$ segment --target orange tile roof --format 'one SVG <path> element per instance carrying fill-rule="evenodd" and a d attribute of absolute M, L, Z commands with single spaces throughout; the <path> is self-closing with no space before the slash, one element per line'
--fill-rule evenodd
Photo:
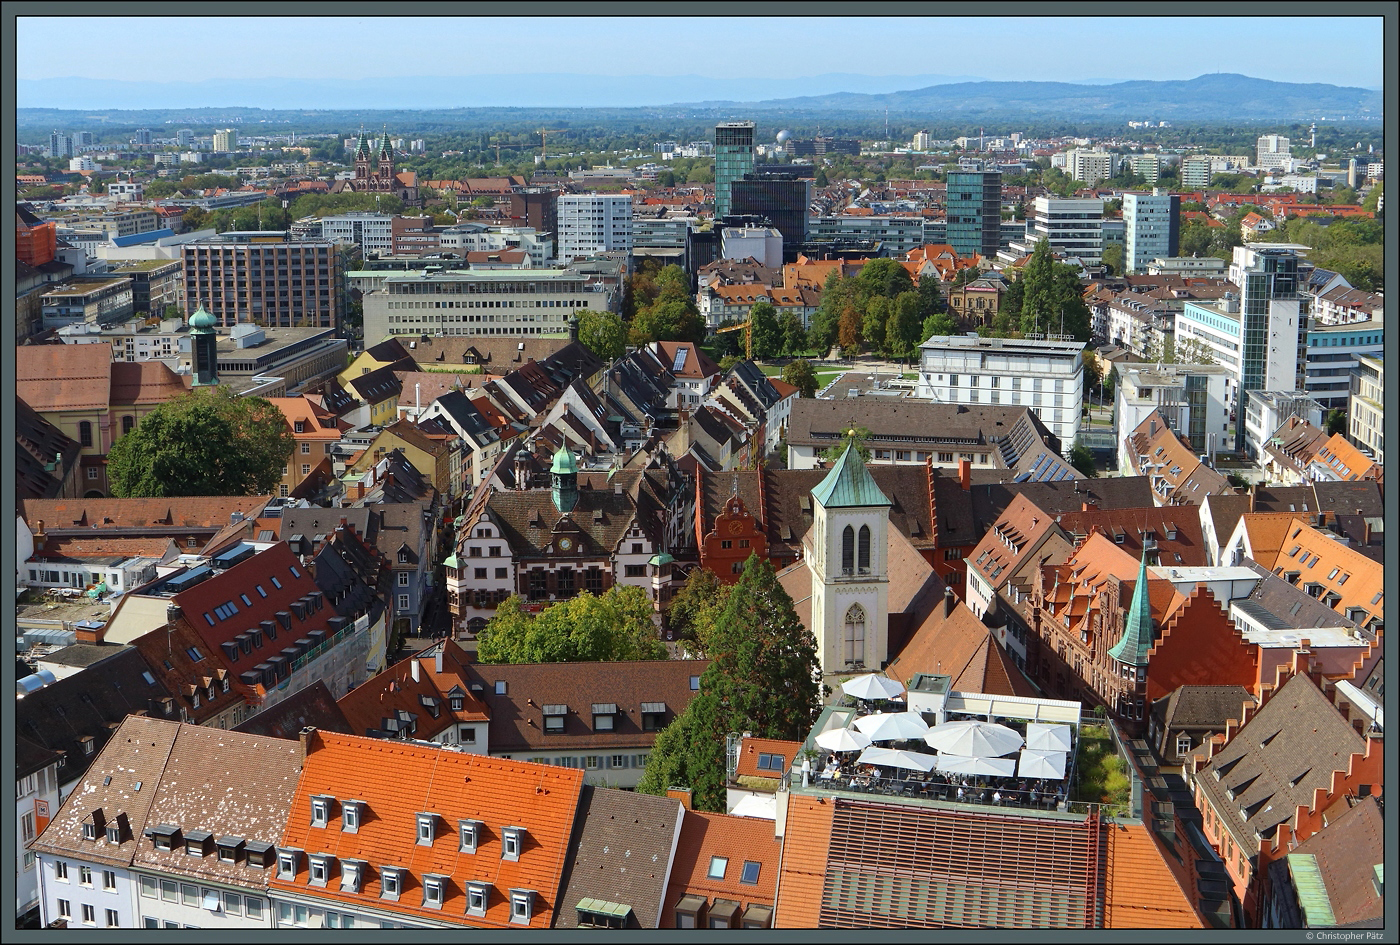
<path fill-rule="evenodd" d="M 1277 560 L 1295 516 L 1291 513 L 1274 513 L 1252 512 L 1241 515 L 1241 521 L 1248 534 L 1249 548 L 1255 560 L 1260 564 L 1271 569 L 1277 565 Z"/>
<path fill-rule="evenodd" d="M 160 404 L 189 392 L 190 375 L 178 375 L 161 361 L 141 361 L 137 362 L 114 362 L 111 369 L 110 403 L 114 406 Z"/>
<path fill-rule="evenodd" d="M 1291 517 L 1281 535 L 1281 544 L 1272 562 L 1266 561 L 1255 548 L 1255 561 L 1277 572 L 1299 571 L 1299 587 L 1314 583 L 1322 585 L 1324 594 L 1331 593 L 1339 596 L 1332 608 L 1343 615 L 1353 608 L 1363 611 L 1369 616 L 1383 618 L 1384 565 L 1298 518 Z M 1243 517 L 1251 520 L 1256 515 L 1250 514 Z"/>
<path fill-rule="evenodd" d="M 472 693 L 464 668 L 468 660 L 467 653 L 453 641 L 445 641 L 443 648 L 444 673 L 437 674 L 435 656 L 415 658 L 419 665 L 418 677 L 415 681 L 410 659 L 377 674 L 336 702 L 355 733 L 367 735 L 370 729 L 381 730 L 385 718 L 402 709 L 416 716 L 415 737 L 426 740 L 458 722 L 488 721 L 487 707 Z M 452 711 L 446 694 L 455 686 L 462 691 L 463 710 Z M 436 718 L 421 701 L 425 698 L 438 700 L 439 711 Z"/>
<path fill-rule="evenodd" d="M 234 513 L 249 516 L 264 508 L 272 496 L 236 497 L 205 496 L 199 497 L 100 499 L 28 499 L 21 502 L 19 512 L 31 525 L 43 520 L 49 528 L 91 527 L 127 528 L 151 525 L 203 528 L 223 528 Z"/>
<path fill-rule="evenodd" d="M 275 397 L 266 399 L 280 409 L 286 418 L 293 436 L 297 439 L 338 441 L 342 434 L 342 430 L 350 428 L 348 422 L 336 421 L 336 415 L 315 402 L 305 395 L 293 397 Z M 304 425 L 303 432 L 296 433 L 296 421 L 302 421 Z M 330 422 L 332 426 L 326 427 L 322 426 L 322 422 Z"/>
<path fill-rule="evenodd" d="M 172 539 L 168 537 L 103 537 L 99 535 L 88 538 L 64 537 L 48 538 L 41 553 L 36 551 L 36 557 L 53 558 L 72 558 L 118 556 L 162 558 L 172 547 Z"/>
<path fill-rule="evenodd" d="M 1342 434 L 1337 433 L 1327 440 L 1319 449 L 1313 460 L 1326 466 L 1343 481 L 1377 478 L 1381 468 L 1379 464 L 1367 457 Z"/>
<path fill-rule="evenodd" d="M 1105 828 L 1108 835 L 1108 857 L 1111 867 L 1104 871 L 1105 895 L 1104 927 L 1108 928 L 1133 929 L 1204 928 L 1205 923 L 1179 884 L 1147 827 L 1140 824 L 1110 824 Z"/>
<path fill-rule="evenodd" d="M 1020 671 L 1009 666 L 1004 654 L 987 627 L 961 602 L 955 603 L 950 616 L 944 617 L 944 605 L 939 602 L 886 669 L 887 676 L 902 683 L 917 673 L 936 673 L 952 676 L 951 687 L 959 691 L 982 692 L 996 695 L 1035 696 L 1034 688 Z"/>
<path fill-rule="evenodd" d="M 782 755 L 785 771 L 793 766 L 793 761 L 801 747 L 802 742 L 747 736 L 741 739 L 736 774 L 740 776 L 775 777 L 774 772 L 768 769 L 759 769 L 757 764 L 760 753 Z"/>
<path fill-rule="evenodd" d="M 835 807 L 830 798 L 821 798 L 811 795 L 789 793 L 778 890 L 773 928 L 816 928 L 819 922 L 827 863 L 827 853 L 832 829 Z"/>
<path fill-rule="evenodd" d="M 308 738 L 308 749 L 289 819 L 278 847 L 363 861 L 367 864 L 361 893 L 340 890 L 339 869 L 325 888 L 315 889 L 316 898 L 428 920 L 485 928 L 511 928 L 510 890 L 525 889 L 536 892 L 529 928 L 548 929 L 558 909 L 562 873 L 583 782 L 583 771 L 482 756 L 414 744 L 314 731 Z M 492 886 L 484 917 L 466 916 L 466 882 L 486 882 Z M 423 907 L 423 881 L 425 873 L 449 876 L 441 909 Z M 309 879 L 308 857 L 302 855 L 294 879 L 269 878 L 269 887 L 286 892 L 306 892 Z M 397 902 L 380 898 L 382 870 L 387 865 L 407 870 Z M 367 811 L 354 834 L 340 829 L 341 800 L 364 800 Z M 527 833 L 518 860 L 504 859 L 502 827 L 523 827 Z M 311 826 L 311 796 L 324 794 L 336 799 L 328 826 Z M 458 820 L 481 822 L 477 853 L 460 852 Z M 435 814 L 433 843 L 417 844 L 416 814 Z"/>
<path fill-rule="evenodd" d="M 706 897 L 712 907 L 716 898 L 739 902 L 741 910 L 752 904 L 772 906 L 775 896 L 782 843 L 773 833 L 773 824 L 766 820 L 686 810 L 675 852 L 660 925 L 664 928 L 674 928 L 675 906 L 683 895 Z M 759 873 L 756 884 L 746 884 L 741 881 L 745 861 L 759 863 Z M 709 878 L 713 857 L 727 858 L 722 878 Z"/>

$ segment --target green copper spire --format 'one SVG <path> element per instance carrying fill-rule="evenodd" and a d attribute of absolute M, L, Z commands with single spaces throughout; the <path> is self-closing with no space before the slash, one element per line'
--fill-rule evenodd
<path fill-rule="evenodd" d="M 191 343 L 193 386 L 210 386 L 218 384 L 217 367 L 217 338 L 215 327 L 217 321 L 216 317 L 207 311 L 201 304 L 189 320 Z"/>
<path fill-rule="evenodd" d="M 576 506 L 578 499 L 577 474 L 577 463 L 571 451 L 564 445 L 554 455 L 551 469 L 553 501 L 560 514 L 568 514 Z"/>
<path fill-rule="evenodd" d="M 1148 654 L 1154 642 L 1154 631 L 1149 599 L 1147 569 L 1147 550 L 1144 549 L 1136 586 L 1126 622 L 1123 636 L 1118 643 L 1109 650 L 1109 655 L 1119 662 L 1140 667 L 1148 665 Z"/>
<path fill-rule="evenodd" d="M 854 445 L 848 445 L 827 475 L 812 491 L 812 498 L 826 509 L 856 507 L 891 506 L 892 502 L 886 497 L 874 481 Z"/>
<path fill-rule="evenodd" d="M 393 151 L 387 131 L 387 126 L 382 133 L 379 155 L 381 161 L 386 160 L 393 161 Z"/>
<path fill-rule="evenodd" d="M 212 333 L 217 321 L 215 316 L 209 313 L 201 303 L 196 312 L 190 317 L 189 326 L 192 334 L 199 333 Z"/>
<path fill-rule="evenodd" d="M 356 152 L 356 159 L 361 157 L 368 159 L 370 155 L 370 151 L 368 139 L 362 125 L 359 143 Z"/>

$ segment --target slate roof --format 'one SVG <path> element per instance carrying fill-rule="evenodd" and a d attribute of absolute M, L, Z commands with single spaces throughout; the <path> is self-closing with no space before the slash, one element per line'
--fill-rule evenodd
<path fill-rule="evenodd" d="M 1253 704 L 1255 700 L 1247 690 L 1240 686 L 1182 685 L 1162 699 L 1160 722 L 1162 729 L 1192 729 L 1203 728 L 1223 732 L 1227 719 L 1241 720 L 1245 703 Z"/>
<path fill-rule="evenodd" d="M 378 404 L 386 400 L 400 396 L 402 392 L 402 386 L 399 375 L 395 373 L 395 365 L 388 365 L 350 379 L 346 386 L 359 401 L 370 404 Z M 340 412 L 328 403 L 328 409 Z"/>
<path fill-rule="evenodd" d="M 1121 548 L 1132 554 L 1141 555 L 1146 532 L 1152 534 L 1157 545 L 1159 563 L 1164 565 L 1207 566 L 1206 550 L 1202 541 L 1199 516 L 1178 507 L 1149 507 L 1133 509 L 1101 509 L 1077 512 L 1068 512 L 1055 516 L 1061 527 L 1075 537 L 1087 535 L 1089 529 L 1096 526 L 1116 539 L 1122 534 Z M 1174 532 L 1175 538 L 1167 537 Z"/>
<path fill-rule="evenodd" d="M 1365 751 L 1365 742 L 1306 674 L 1293 674 L 1194 778 L 1197 786 L 1220 815 L 1220 820 L 1244 850 L 1258 849 L 1257 835 L 1271 836 L 1277 824 L 1291 820 L 1299 806 L 1311 806 L 1316 789 L 1331 790 L 1333 771 L 1348 769 L 1351 755 Z"/>
<path fill-rule="evenodd" d="M 772 825 L 769 821 L 687 810 L 684 815 L 662 916 L 661 928 L 675 928 L 675 907 L 683 896 L 705 897 L 713 914 L 717 900 L 726 900 L 740 905 L 732 923 L 737 926 L 749 906 L 772 907 L 776 893 L 782 841 L 772 834 Z M 745 862 L 758 863 L 758 880 L 750 885 L 741 881 Z M 715 857 L 726 859 L 721 877 L 713 878 L 709 875 Z"/>
<path fill-rule="evenodd" d="M 563 519 L 553 502 L 552 491 L 548 489 L 531 489 L 523 491 L 504 491 L 491 494 L 486 504 L 516 558 L 540 558 L 552 555 L 553 528 Z M 612 556 L 637 517 L 632 497 L 626 494 L 618 495 L 611 489 L 604 490 L 579 488 L 577 504 L 570 514 L 570 521 L 580 532 L 577 550 L 578 556 Z M 637 522 L 648 526 L 653 523 Z"/>
<path fill-rule="evenodd" d="M 66 783 L 80 777 L 106 743 L 122 719 L 133 713 L 164 714 L 160 702 L 172 696 L 160 673 L 152 671 L 139 651 L 124 646 L 113 657 L 102 662 L 99 670 L 88 669 L 59 680 L 16 701 L 14 732 L 42 747 L 62 754 L 64 760 L 59 769 L 60 779 Z"/>
<path fill-rule="evenodd" d="M 411 918 L 488 928 L 510 928 L 510 890 L 523 889 L 536 892 L 529 928 L 550 928 L 561 905 L 562 874 L 583 783 L 583 771 L 469 754 L 431 746 L 318 732 L 309 735 L 302 773 L 278 850 L 291 849 L 365 863 L 361 892 L 342 891 L 336 880 L 315 892 L 319 899 L 399 913 Z M 466 882 L 486 882 L 492 886 L 484 918 L 466 915 Z M 427 873 L 448 877 L 441 910 L 423 907 L 422 883 Z M 307 855 L 301 855 L 295 879 L 268 878 L 271 888 L 287 893 L 307 891 L 309 879 Z M 407 871 L 397 902 L 381 898 L 383 868 L 391 866 Z M 340 830 L 344 800 L 363 800 L 366 812 L 355 834 Z M 465 819 L 481 822 L 476 854 L 460 853 L 458 822 Z M 335 798 L 329 822 L 325 827 L 311 826 L 310 799 L 314 794 Z M 517 860 L 504 858 L 502 827 L 524 827 L 524 844 Z M 416 843 L 418 813 L 434 814 L 434 838 L 431 844 Z"/>
<path fill-rule="evenodd" d="M 180 827 L 183 837 L 196 830 L 208 831 L 216 838 L 238 838 L 249 844 L 273 844 L 279 842 L 301 770 L 301 744 L 296 741 L 185 724 L 163 723 L 178 729 L 164 769 L 150 787 L 154 794 L 146 824 Z M 215 846 L 202 856 L 191 855 L 177 842 L 170 851 L 157 850 L 152 843 L 141 842 L 132 857 L 133 867 L 245 887 L 263 888 L 276 865 L 250 865 L 245 851 L 236 852 L 233 864 L 222 861 Z"/>
<path fill-rule="evenodd" d="M 577 906 L 584 898 L 618 903 L 632 907 L 626 928 L 657 928 L 683 813 L 682 805 L 673 799 L 586 785 L 582 789 L 576 820 L 575 838 L 571 844 L 555 928 L 578 928 Z"/>
<path fill-rule="evenodd" d="M 697 693 L 690 686 L 690 678 L 701 676 L 709 665 L 708 659 L 543 664 L 469 664 L 463 668 L 468 690 L 483 702 L 490 717 L 489 742 L 491 751 L 546 754 L 572 753 L 585 748 L 603 753 L 610 747 L 626 748 L 651 743 L 657 733 L 643 730 L 642 703 L 665 703 L 666 710 L 657 731 L 683 712 Z M 562 734 L 544 734 L 543 705 L 566 705 L 569 710 Z M 613 703 L 618 709 L 611 731 L 596 731 L 593 727 L 592 704 Z M 506 683 L 505 695 L 496 695 L 497 681 Z"/>
<path fill-rule="evenodd" d="M 352 734 L 351 727 L 324 681 L 319 680 L 235 726 L 232 731 L 280 739 L 296 741 L 304 728 L 313 727 L 323 731 Z"/>
<path fill-rule="evenodd" d="M 792 404 L 787 440 L 791 445 L 812 446 L 823 449 L 837 444 L 843 431 L 853 425 L 868 429 L 871 433 L 866 445 L 873 448 L 928 449 L 969 447 L 989 451 L 993 439 L 1009 436 L 1015 423 L 1031 411 L 1023 406 L 963 405 L 906 399 L 891 401 L 863 397 L 853 401 L 802 398 Z M 919 438 L 911 442 L 911 435 Z"/>
<path fill-rule="evenodd" d="M 21 398 L 16 397 L 16 500 L 54 498 L 59 494 L 69 474 L 80 458 L 80 444 L 66 436 L 61 430 L 43 418 Z M 56 462 L 62 457 L 62 465 L 51 471 L 46 466 Z"/>
<path fill-rule="evenodd" d="M 1293 857 L 1313 857 L 1333 920 L 1325 925 L 1341 928 L 1384 928 L 1384 901 L 1376 891 L 1377 870 L 1384 860 L 1385 833 L 1382 810 L 1376 798 L 1372 796 L 1349 801 L 1352 806 L 1332 818 L 1324 828 L 1300 844 L 1286 856 L 1272 863 L 1270 869 L 1286 877 Z M 1319 927 L 1310 910 L 1305 916 L 1293 915 L 1299 922 L 1295 927 Z M 1312 905 L 1317 901 L 1308 896 L 1305 905 Z"/>
<path fill-rule="evenodd" d="M 1154 505 L 1149 480 L 1145 477 L 1135 476 L 1041 482 L 978 484 L 974 482 L 970 489 L 973 526 L 978 539 L 1003 513 L 1016 495 L 1024 495 L 1043 511 L 1051 516 L 1080 511 L 1085 502 L 1095 503 L 1100 509 L 1125 508 L 1144 508 Z M 952 501 L 945 503 L 940 490 L 940 517 L 945 507 L 959 504 Z"/>
<path fill-rule="evenodd" d="M 131 715 L 117 727 L 110 740 L 85 773 L 83 783 L 69 794 L 48 826 L 29 848 L 35 852 L 74 858 L 101 865 L 129 866 L 143 840 L 142 833 L 148 823 L 148 813 L 157 796 L 157 786 L 181 727 L 180 723 Z M 95 840 L 83 839 L 83 823 L 94 821 L 94 813 L 100 811 L 103 824 L 123 824 L 119 844 L 107 843 L 105 829 L 99 829 Z M 61 769 L 60 777 L 66 780 L 68 775 Z"/>

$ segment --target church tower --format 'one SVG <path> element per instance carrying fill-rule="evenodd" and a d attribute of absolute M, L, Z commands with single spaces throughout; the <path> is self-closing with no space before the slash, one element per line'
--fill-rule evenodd
<path fill-rule="evenodd" d="M 394 181 L 395 173 L 395 161 L 392 146 L 386 128 L 382 135 L 377 167 L 378 177 L 382 184 L 382 189 L 387 191 Z"/>
<path fill-rule="evenodd" d="M 578 498 L 577 476 L 578 472 L 577 463 L 571 451 L 565 446 L 561 446 L 554 456 L 551 468 L 552 492 L 553 503 L 562 516 L 569 514 L 577 504 Z"/>
<path fill-rule="evenodd" d="M 888 658 L 888 510 L 892 503 L 877 486 L 855 448 L 849 445 L 812 493 L 814 521 L 807 553 L 812 582 L 811 619 L 823 674 L 863 670 L 879 670 Z"/>
<path fill-rule="evenodd" d="M 371 159 L 369 143 L 362 126 L 360 138 L 355 155 L 355 180 L 360 181 L 368 181 L 370 177 L 370 165 Z"/>
<path fill-rule="evenodd" d="M 189 332 L 191 343 L 193 386 L 214 386 L 219 383 L 217 375 L 217 336 L 215 330 L 216 318 L 201 305 L 189 320 Z"/>

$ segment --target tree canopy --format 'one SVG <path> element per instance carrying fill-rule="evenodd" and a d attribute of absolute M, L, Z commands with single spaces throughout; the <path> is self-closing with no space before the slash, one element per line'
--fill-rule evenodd
<path fill-rule="evenodd" d="M 798 388 L 800 398 L 813 399 L 819 387 L 815 371 L 810 362 L 805 359 L 798 359 L 791 362 L 784 367 L 781 378 L 784 381 Z"/>
<path fill-rule="evenodd" d="M 1090 314 L 1083 298 L 1083 288 L 1074 265 L 1054 261 L 1048 240 L 1041 239 L 1021 275 L 1019 327 L 1023 335 L 1057 333 L 1069 335 L 1077 340 L 1087 342 L 1090 337 Z"/>
<path fill-rule="evenodd" d="M 265 495 L 274 491 L 296 444 L 283 413 L 267 399 L 238 396 L 227 386 L 198 388 L 190 394 L 160 405 L 142 419 L 137 427 L 116 441 L 108 455 L 108 479 L 115 497 L 162 497 L 224 495 Z"/>
<path fill-rule="evenodd" d="M 625 352 L 627 336 L 627 329 L 619 315 L 604 310 L 580 309 L 575 314 L 579 323 L 578 336 L 581 343 L 601 359 L 608 361 L 621 357 Z"/>
<path fill-rule="evenodd" d="M 704 323 L 689 288 L 688 278 L 679 266 L 669 264 L 657 273 L 651 285 L 634 289 L 633 302 L 636 310 L 630 326 L 629 339 L 632 344 L 640 346 L 656 340 L 702 342 L 705 332 Z M 656 294 L 650 301 L 643 301 L 653 288 Z"/>
<path fill-rule="evenodd" d="M 738 582 L 724 596 L 724 603 L 708 633 L 706 652 L 712 663 L 701 676 L 700 690 L 686 710 L 657 737 L 638 791 L 662 795 L 671 786 L 690 787 L 695 808 L 720 812 L 725 811 L 726 736 L 747 731 L 758 737 L 799 740 L 805 737 L 820 706 L 820 673 L 815 640 L 798 619 L 791 600 L 778 582 L 771 564 L 751 555 Z"/>
<path fill-rule="evenodd" d="M 656 634 L 652 605 L 644 589 L 630 585 L 615 585 L 599 597 L 587 592 L 547 607 L 537 617 L 527 612 L 517 594 L 503 601 L 478 638 L 478 659 L 484 663 L 533 663 L 665 659 L 668 653 Z"/>

